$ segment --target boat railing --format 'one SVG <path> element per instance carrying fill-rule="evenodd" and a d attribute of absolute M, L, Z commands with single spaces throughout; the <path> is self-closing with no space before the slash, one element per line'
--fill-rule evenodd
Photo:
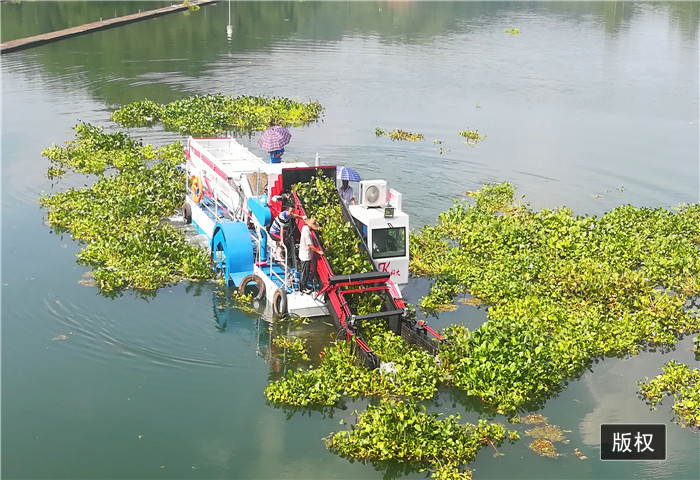
<path fill-rule="evenodd" d="M 268 261 L 264 270 L 270 278 L 278 280 L 283 285 L 285 289 L 291 287 L 293 283 L 291 273 L 288 267 L 288 257 L 289 253 L 285 243 L 279 243 L 270 236 L 269 232 L 263 228 L 259 228 L 257 232 L 259 236 L 256 255 L 256 259 L 262 270 L 261 259 L 264 258 Z M 281 258 L 275 258 L 275 254 L 278 247 L 280 246 L 283 254 Z M 274 269 L 274 262 L 277 262 L 283 269 L 282 273 Z M 263 244 L 265 247 L 265 256 L 262 255 Z M 265 242 L 262 241 L 264 236 Z"/>
<path fill-rule="evenodd" d="M 241 205 L 237 206 L 227 206 L 225 202 L 221 201 L 216 189 L 207 188 L 204 196 L 211 199 L 213 203 L 211 204 L 208 202 L 200 201 L 201 207 L 208 212 L 214 221 L 218 221 L 222 219 L 238 220 L 241 212 L 244 212 Z M 240 199 L 240 193 L 228 184 L 228 198 L 231 199 L 235 196 Z M 186 180 L 186 191 L 190 192 L 190 185 L 189 178 L 187 175 Z"/>

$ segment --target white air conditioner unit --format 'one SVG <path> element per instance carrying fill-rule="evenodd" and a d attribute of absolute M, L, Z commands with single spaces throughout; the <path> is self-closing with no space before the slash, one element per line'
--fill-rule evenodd
<path fill-rule="evenodd" d="M 387 182 L 384 180 L 369 180 L 365 181 L 360 181 L 360 200 L 359 202 L 361 206 L 368 207 L 381 207 L 387 204 Z"/>

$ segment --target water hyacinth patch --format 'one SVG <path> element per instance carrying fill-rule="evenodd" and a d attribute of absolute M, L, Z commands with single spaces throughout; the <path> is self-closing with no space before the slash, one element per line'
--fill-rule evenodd
<path fill-rule="evenodd" d="M 455 297 L 467 292 L 490 306 L 488 322 L 473 332 L 458 324 L 444 332 L 452 343 L 442 348 L 437 360 L 376 324 L 361 325 L 361 333 L 388 368 L 368 370 L 358 364 L 349 341 L 328 345 L 318 365 L 307 354 L 302 340 L 281 336 L 272 341 L 296 365 L 264 391 L 270 402 L 299 406 L 336 405 L 346 397 L 370 396 L 430 399 L 441 385 L 453 385 L 506 414 L 539 407 L 564 386 L 567 379 L 579 376 L 596 358 L 637 353 L 641 348 L 672 345 L 680 335 L 698 330 L 697 320 L 682 309 L 686 296 L 699 294 L 700 207 L 683 205 L 676 214 L 664 210 L 621 207 L 601 217 L 574 217 L 568 209 L 534 212 L 513 198 L 514 188 L 509 184 L 497 184 L 469 194 L 476 204 L 458 203 L 440 216 L 438 223 L 411 235 L 412 272 L 432 277 L 435 283 L 420 305 L 426 313 L 454 308 Z M 180 143 L 156 149 L 120 133 L 108 133 L 84 123 L 76 128 L 76 140 L 64 148 L 52 147 L 44 153 L 52 162 L 49 176 L 61 176 L 69 170 L 99 176 L 93 187 L 41 197 L 49 224 L 57 231 L 68 231 L 87 246 L 78 254 L 79 262 L 93 268 L 95 281 L 103 293 L 129 288 L 147 292 L 183 278 L 211 277 L 208 252 L 187 245 L 180 233 L 161 221 L 181 204 L 184 193 L 183 175 L 174 167 L 183 161 Z M 443 423 L 411 404 L 382 401 L 380 409 L 365 412 L 352 433 L 343 432 L 330 447 L 342 454 L 373 461 L 391 459 L 431 466 L 433 478 L 468 478 L 462 467 L 476 452 L 465 454 L 464 445 L 475 445 L 472 437 L 454 442 L 461 430 L 454 420 Z M 372 266 L 353 229 L 343 220 L 333 180 L 319 177 L 295 189 L 310 214 L 319 218 L 327 257 L 336 275 L 372 271 Z M 161 105 L 145 101 L 120 110 L 120 121 L 147 124 L 162 121 L 167 128 L 189 133 L 213 134 L 232 122 L 226 97 L 210 95 Z M 246 113 L 236 128 L 264 128 L 278 111 L 267 111 L 263 101 L 247 100 L 240 109 Z M 382 305 L 379 296 L 350 297 L 354 314 L 373 313 Z M 393 423 L 419 425 L 408 444 L 393 439 Z M 684 397 L 679 417 L 698 405 L 694 389 Z M 549 441 L 543 438 L 536 447 L 545 454 L 558 455 Z M 496 444 L 501 431 L 489 430 L 478 441 Z M 384 445 L 366 443 L 379 431 Z M 421 436 L 428 432 L 441 432 L 439 438 Z M 421 454 L 405 453 L 418 445 Z M 351 434 L 359 428 L 357 444 Z"/>
<path fill-rule="evenodd" d="M 350 431 L 337 432 L 326 439 L 328 448 L 343 455 L 366 461 L 379 462 L 386 460 L 394 460 L 430 468 L 434 479 L 472 479 L 471 472 L 462 468 L 474 459 L 479 449 L 490 445 L 494 448 L 505 440 L 514 441 L 518 439 L 517 432 L 507 432 L 504 425 L 489 423 L 481 419 L 477 425 L 459 423 L 459 415 L 442 418 L 438 413 L 427 413 L 426 409 L 411 402 L 394 400 L 382 401 L 377 405 L 369 405 L 365 411 L 358 416 Z"/>
<path fill-rule="evenodd" d="M 384 136 L 388 136 L 392 141 L 401 140 L 405 140 L 413 142 L 416 142 L 424 139 L 424 135 L 399 129 L 395 129 L 394 131 L 390 132 L 387 131 L 376 126 L 375 133 L 376 137 Z"/>
<path fill-rule="evenodd" d="M 42 151 L 42 155 L 48 158 L 52 164 L 47 173 L 48 178 L 58 178 L 64 175 L 68 169 L 85 174 L 103 174 L 107 168 L 113 167 L 118 170 L 125 170 L 129 167 L 138 167 L 146 161 L 155 158 L 156 152 L 150 145 L 142 145 L 136 140 L 121 132 L 106 133 L 103 128 L 84 123 L 74 126 L 76 139 L 66 142 L 65 148 L 54 145 Z M 170 156 L 173 152 L 168 152 L 165 156 Z"/>
<path fill-rule="evenodd" d="M 95 174 L 99 177 L 91 186 L 42 196 L 39 203 L 46 209 L 47 222 L 57 232 L 69 231 L 72 237 L 86 246 L 78 254 L 78 263 L 93 268 L 95 283 L 103 294 L 117 294 L 129 287 L 145 294 L 151 294 L 159 287 L 185 279 L 195 280 L 212 277 L 208 252 L 188 244 L 179 230 L 162 221 L 180 206 L 184 197 L 184 173 L 175 167 L 184 161 L 182 144 L 174 143 L 157 149 L 140 143 L 122 133 L 105 133 L 102 129 L 86 124 L 76 126 L 76 139 L 63 148 L 54 146 L 43 152 L 53 163 L 48 175 L 54 177 L 59 169 L 63 175 L 67 169 L 86 174 Z"/>
<path fill-rule="evenodd" d="M 677 212 L 622 206 L 601 217 L 574 217 L 569 209 L 530 211 L 526 205 L 515 201 L 511 184 L 497 184 L 469 194 L 477 203 L 456 202 L 453 208 L 441 214 L 436 224 L 411 235 L 411 271 L 435 279 L 430 291 L 419 303 L 428 314 L 454 302 L 454 296 L 467 292 L 490 305 L 489 320 L 473 333 L 459 324 L 445 331 L 452 344 L 440 350 L 442 364 L 454 385 L 505 413 L 513 413 L 522 408 L 536 408 L 562 388 L 566 379 L 578 377 L 596 358 L 633 354 L 644 348 L 672 346 L 680 336 L 698 331 L 698 321 L 682 307 L 687 297 L 698 294 L 700 270 L 700 205 L 681 206 Z"/>
<path fill-rule="evenodd" d="M 235 98 L 218 94 L 217 95 L 195 96 L 177 100 L 167 104 L 158 104 L 149 100 L 138 101 L 121 107 L 112 114 L 111 119 L 124 127 L 151 126 L 160 122 L 166 129 L 196 136 L 211 136 L 223 134 L 234 129 L 248 132 L 267 128 L 271 122 L 285 126 L 297 126 L 306 125 L 318 120 L 323 112 L 322 104 L 312 100 L 307 103 L 303 103 L 285 98 L 258 96 L 240 96 Z"/>
<path fill-rule="evenodd" d="M 299 338 L 291 338 L 284 335 L 280 335 L 272 339 L 272 344 L 283 351 L 283 354 L 286 360 L 290 362 L 298 362 L 302 360 L 307 361 L 311 361 L 306 350 L 306 341 Z"/>
<path fill-rule="evenodd" d="M 473 145 L 477 142 L 481 141 L 487 137 L 476 130 L 465 130 L 459 132 L 460 135 L 468 139 L 467 144 Z"/>
<path fill-rule="evenodd" d="M 286 376 L 269 384 L 265 391 L 266 396 L 271 402 L 296 406 L 330 406 L 338 404 L 343 397 L 380 396 L 408 396 L 421 399 L 431 398 L 436 392 L 440 376 L 439 368 L 432 357 L 423 350 L 415 346 L 406 344 L 403 339 L 377 325 L 368 325 L 362 336 L 384 362 L 392 362 L 392 370 L 375 369 L 370 370 L 361 365 L 352 351 L 352 344 L 343 340 L 331 344 L 324 349 L 320 366 L 286 372 Z"/>
<path fill-rule="evenodd" d="M 697 368 L 692 370 L 686 365 L 671 360 L 663 366 L 663 373 L 650 381 L 646 379 L 638 382 L 640 395 L 654 408 L 667 396 L 672 395 L 674 399 L 673 411 L 678 418 L 677 422 L 683 426 L 688 426 L 693 429 L 697 429 L 700 424 L 700 372 Z"/>
<path fill-rule="evenodd" d="M 551 441 L 544 439 L 538 439 L 529 444 L 529 448 L 536 453 L 541 456 L 552 458 L 557 458 L 563 456 L 556 451 L 556 448 Z"/>

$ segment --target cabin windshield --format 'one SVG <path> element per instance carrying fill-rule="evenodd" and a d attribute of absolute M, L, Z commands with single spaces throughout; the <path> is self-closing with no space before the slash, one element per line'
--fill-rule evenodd
<path fill-rule="evenodd" d="M 402 257 L 406 255 L 406 231 L 405 227 L 392 227 L 388 228 L 374 229 L 372 232 L 372 258 L 377 259 L 392 257 Z"/>

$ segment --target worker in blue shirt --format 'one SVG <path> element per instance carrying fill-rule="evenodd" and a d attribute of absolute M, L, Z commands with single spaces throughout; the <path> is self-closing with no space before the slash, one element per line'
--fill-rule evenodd
<path fill-rule="evenodd" d="M 269 231 L 270 235 L 278 244 L 277 256 L 281 257 L 283 253 L 281 246 L 284 245 L 287 249 L 287 264 L 296 267 L 296 257 L 294 243 L 294 218 L 303 218 L 293 213 L 294 206 L 288 203 L 282 212 L 273 221 Z"/>
<path fill-rule="evenodd" d="M 281 149 L 269 152 L 270 154 L 270 163 L 281 163 L 282 159 L 282 155 L 284 154 L 284 148 L 281 148 Z"/>

